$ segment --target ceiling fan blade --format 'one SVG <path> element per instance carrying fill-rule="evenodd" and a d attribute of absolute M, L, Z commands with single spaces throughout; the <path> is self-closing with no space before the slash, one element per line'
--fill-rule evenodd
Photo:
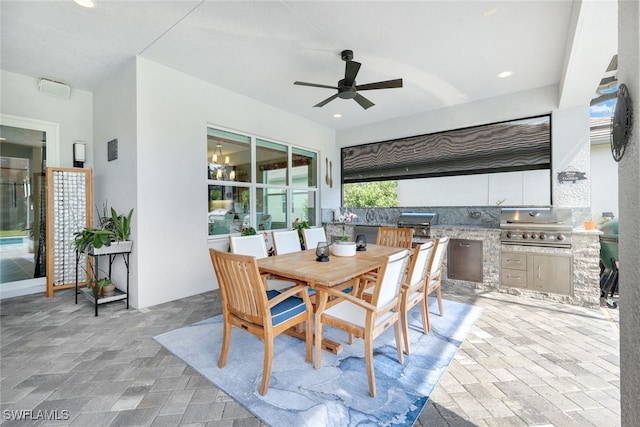
<path fill-rule="evenodd" d="M 354 84 L 356 76 L 362 64 L 354 61 L 346 61 L 345 70 L 345 77 L 344 81 L 345 85 L 350 86 Z"/>
<path fill-rule="evenodd" d="M 334 95 L 315 105 L 313 106 L 316 107 L 321 107 L 325 105 L 338 97 L 338 94 L 334 94 Z"/>
<path fill-rule="evenodd" d="M 356 85 L 356 90 L 367 90 L 378 89 L 397 88 L 401 88 L 403 85 L 403 79 L 396 79 L 360 85 Z"/>
<path fill-rule="evenodd" d="M 375 104 L 366 98 L 359 94 L 356 94 L 356 95 L 353 99 L 365 110 L 375 105 Z"/>
<path fill-rule="evenodd" d="M 294 85 L 298 85 L 314 87 L 325 88 L 332 89 L 336 89 L 337 91 L 338 87 L 336 86 L 323 85 L 319 84 L 311 83 L 304 82 L 296 81 L 295 80 Z"/>

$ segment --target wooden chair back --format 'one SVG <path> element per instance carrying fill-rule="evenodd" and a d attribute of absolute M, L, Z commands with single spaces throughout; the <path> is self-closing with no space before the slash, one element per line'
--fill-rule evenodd
<path fill-rule="evenodd" d="M 262 258 L 266 258 L 268 254 L 264 237 L 261 233 L 256 235 L 246 236 L 229 236 L 231 252 L 235 254 L 248 255 L 253 256 L 259 259 Z"/>
<path fill-rule="evenodd" d="M 378 280 L 373 289 L 371 300 L 371 304 L 380 309 L 382 309 L 390 305 L 397 304 L 402 286 L 402 280 L 405 273 L 408 260 L 409 250 L 404 250 L 388 257 L 386 261 L 381 268 L 378 275 Z"/>
<path fill-rule="evenodd" d="M 303 229 L 303 236 L 305 247 L 305 249 L 316 249 L 318 242 L 327 241 L 325 231 L 323 227 L 317 227 L 315 228 Z"/>
<path fill-rule="evenodd" d="M 376 244 L 380 245 L 398 247 L 409 249 L 411 250 L 414 231 L 413 228 L 389 227 L 379 227 L 377 234 Z"/>
<path fill-rule="evenodd" d="M 441 281 L 442 269 L 444 263 L 445 257 L 449 242 L 449 237 L 445 236 L 437 239 L 434 247 L 432 259 L 429 266 L 429 282 L 430 284 L 436 281 Z"/>
<path fill-rule="evenodd" d="M 425 334 L 429 332 L 428 302 L 426 288 L 428 276 L 428 270 L 429 264 L 432 258 L 432 253 L 434 245 L 433 240 L 416 246 L 410 260 L 405 279 L 401 301 L 401 320 L 404 338 L 404 348 L 407 354 L 411 354 L 408 321 L 408 313 L 414 306 L 419 305 L 423 324 L 423 330 Z"/>
<path fill-rule="evenodd" d="M 257 325 L 263 326 L 265 321 L 269 321 L 266 311 L 267 301 L 267 294 L 254 256 L 220 252 L 212 250 L 211 257 L 218 280 L 222 300 L 224 317 L 226 322 L 228 316 L 245 320 Z"/>
<path fill-rule="evenodd" d="M 276 254 L 280 255 L 293 252 L 301 251 L 301 247 L 297 230 L 290 230 L 286 231 L 275 231 L 272 233 L 274 246 Z"/>

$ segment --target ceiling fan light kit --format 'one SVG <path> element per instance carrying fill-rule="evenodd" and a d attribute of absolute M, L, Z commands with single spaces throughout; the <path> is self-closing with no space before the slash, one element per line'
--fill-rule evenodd
<path fill-rule="evenodd" d="M 323 88 L 334 89 L 339 92 L 313 106 L 316 107 L 322 107 L 337 98 L 346 99 L 354 99 L 363 109 L 367 109 L 375 105 L 374 103 L 358 93 L 358 91 L 367 90 L 395 88 L 401 88 L 403 84 L 402 79 L 397 79 L 377 82 L 360 85 L 356 85 L 356 77 L 362 64 L 354 61 L 353 60 L 353 51 L 349 50 L 345 50 L 341 52 L 341 59 L 345 62 L 345 75 L 343 79 L 339 80 L 337 86 L 333 86 L 297 81 L 293 85 L 298 85 Z"/>

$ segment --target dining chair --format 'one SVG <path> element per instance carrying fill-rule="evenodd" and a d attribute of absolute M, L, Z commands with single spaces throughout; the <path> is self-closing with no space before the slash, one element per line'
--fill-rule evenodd
<path fill-rule="evenodd" d="M 268 392 L 272 368 L 274 340 L 280 334 L 293 327 L 305 325 L 306 359 L 308 363 L 312 362 L 312 308 L 306 287 L 295 287 L 282 292 L 274 291 L 264 292 L 264 283 L 254 256 L 234 254 L 210 249 L 210 255 L 219 284 L 223 310 L 223 338 L 218 367 L 224 368 L 229 354 L 232 326 L 248 332 L 264 341 L 264 355 L 261 385 L 259 391 L 262 396 Z M 244 349 L 237 348 L 237 357 L 241 364 Z"/>
<path fill-rule="evenodd" d="M 280 255 L 293 252 L 302 251 L 297 230 L 289 230 L 287 231 L 276 231 L 272 232 L 274 246 L 276 254 Z"/>
<path fill-rule="evenodd" d="M 263 234 L 259 234 L 246 236 L 229 236 L 230 246 L 231 253 L 252 256 L 258 259 L 269 257 Z M 267 290 L 282 290 L 296 285 L 297 283 L 293 281 L 275 278 L 265 275 Z"/>
<path fill-rule="evenodd" d="M 428 270 L 428 278 L 426 292 L 426 296 L 435 291 L 437 299 L 439 311 L 439 315 L 443 316 L 444 312 L 443 309 L 441 288 L 442 274 L 445 257 L 449 242 L 449 237 L 445 236 L 435 240 L 434 247 L 432 251 L 432 258 Z M 427 309 L 427 328 L 429 332 L 431 328 L 429 317 L 429 312 Z"/>
<path fill-rule="evenodd" d="M 332 326 L 344 330 L 349 333 L 349 344 L 351 344 L 353 335 L 364 340 L 365 348 L 365 357 L 369 388 L 369 394 L 374 398 L 376 393 L 373 359 L 373 340 L 390 327 L 394 325 L 398 360 L 401 365 L 404 361 L 403 354 L 400 321 L 400 295 L 402 284 L 402 279 L 407 263 L 409 251 L 405 250 L 385 258 L 381 267 L 372 297 L 371 302 L 367 302 L 353 295 L 345 293 L 333 288 L 325 288 L 321 290 L 338 301 L 327 308 L 326 303 L 326 298 L 322 298 L 317 307 L 315 329 L 315 368 L 319 369 L 321 365 L 323 326 Z"/>
<path fill-rule="evenodd" d="M 423 330 L 425 334 L 429 332 L 428 327 L 428 302 L 426 290 L 426 286 L 428 278 L 428 269 L 432 256 L 432 252 L 434 245 L 433 240 L 425 243 L 417 245 L 410 257 L 405 278 L 402 287 L 400 313 L 404 339 L 404 347 L 406 354 L 410 354 L 409 330 L 408 325 L 408 311 L 420 303 Z"/>
<path fill-rule="evenodd" d="M 379 227 L 377 234 L 376 244 L 379 245 L 399 247 L 410 249 L 412 248 L 412 244 L 414 229 L 407 227 Z"/>
<path fill-rule="evenodd" d="M 318 242 L 327 241 L 325 231 L 323 227 L 317 227 L 315 228 L 308 228 L 303 229 L 303 237 L 305 249 L 316 249 Z"/>

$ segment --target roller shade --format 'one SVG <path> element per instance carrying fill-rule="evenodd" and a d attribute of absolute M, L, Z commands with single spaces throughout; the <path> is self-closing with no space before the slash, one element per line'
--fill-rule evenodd
<path fill-rule="evenodd" d="M 551 123 L 549 115 L 536 117 L 403 138 L 343 148 L 342 155 L 343 181 L 347 183 L 428 177 L 475 174 L 543 169 L 550 169 L 551 161 Z"/>

